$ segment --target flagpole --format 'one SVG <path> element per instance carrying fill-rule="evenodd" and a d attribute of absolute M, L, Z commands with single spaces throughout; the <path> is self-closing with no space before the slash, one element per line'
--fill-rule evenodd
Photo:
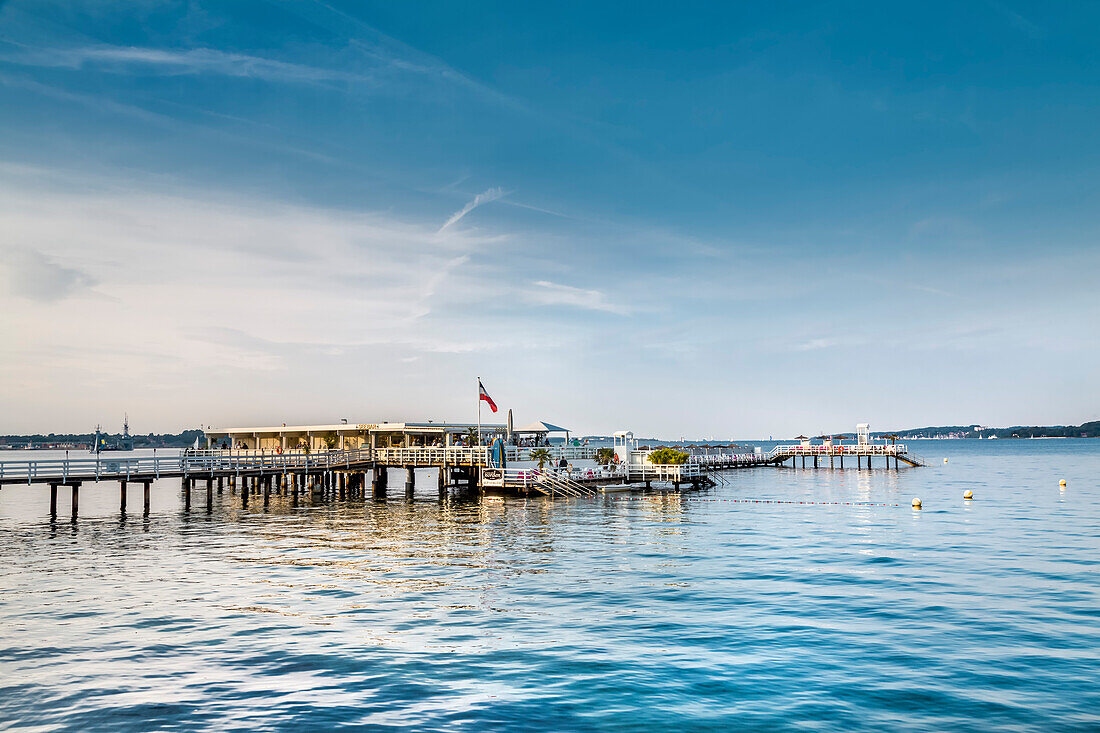
<path fill-rule="evenodd" d="M 482 387 L 481 384 L 480 377 L 478 377 L 478 429 L 477 433 L 478 437 L 478 444 L 480 447 L 482 438 L 481 437 L 481 391 Z"/>

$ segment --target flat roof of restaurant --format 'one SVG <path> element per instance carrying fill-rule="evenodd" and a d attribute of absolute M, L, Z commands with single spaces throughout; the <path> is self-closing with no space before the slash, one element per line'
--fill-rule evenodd
<path fill-rule="evenodd" d="M 427 432 L 465 430 L 478 427 L 478 423 L 453 423 L 430 421 L 420 422 L 349 423 L 308 425 L 253 426 L 207 428 L 204 433 L 271 433 L 294 432 L 360 432 L 364 431 L 397 432 L 409 430 Z M 505 424 L 481 423 L 482 430 L 507 429 Z"/>

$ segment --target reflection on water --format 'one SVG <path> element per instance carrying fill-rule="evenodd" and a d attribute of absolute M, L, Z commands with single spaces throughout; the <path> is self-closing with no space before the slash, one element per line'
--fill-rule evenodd
<path fill-rule="evenodd" d="M 945 445 L 952 461 L 921 470 L 755 469 L 732 473 L 726 485 L 698 493 L 549 500 L 455 495 L 439 501 L 432 486 L 414 500 L 304 502 L 294 508 L 284 496 L 244 507 L 226 488 L 207 514 L 203 487 L 185 513 L 178 480 L 154 485 L 151 516 L 119 514 L 117 484 L 84 485 L 78 521 L 69 522 L 66 492 L 60 492 L 57 520 L 48 517 L 48 489 L 13 485 L 0 490 L 0 669 L 0 727 L 74 730 L 217 729 L 362 727 L 592 729 L 776 727 L 1049 729 L 1099 726 L 1097 546 L 1100 451 L 1089 441 Z M 770 505 L 723 502 L 732 498 L 880 502 L 902 506 Z M 908 508 L 914 494 L 926 502 L 921 512 Z"/>

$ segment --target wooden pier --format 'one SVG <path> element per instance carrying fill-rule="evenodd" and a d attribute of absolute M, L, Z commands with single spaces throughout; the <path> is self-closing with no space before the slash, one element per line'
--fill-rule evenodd
<path fill-rule="evenodd" d="M 379 498 L 387 495 L 390 469 L 405 470 L 404 493 L 411 500 L 416 487 L 416 469 L 436 469 L 435 488 L 443 497 L 451 486 L 553 496 L 593 496 L 601 492 L 627 488 L 648 489 L 657 484 L 677 490 L 684 486 L 698 487 L 712 483 L 711 474 L 732 469 L 787 465 L 807 467 L 844 467 L 844 458 L 855 459 L 857 468 L 871 468 L 873 459 L 881 459 L 886 467 L 925 465 L 901 444 L 811 444 L 806 441 L 795 445 L 780 445 L 767 452 L 692 455 L 680 465 L 655 465 L 648 462 L 648 451 L 633 450 L 611 465 L 595 465 L 596 447 L 548 447 L 553 467 L 565 461 L 569 467 L 540 470 L 529 467 L 501 468 L 492 466 L 488 446 L 454 447 L 362 448 L 314 453 L 282 451 L 186 451 L 174 456 L 117 457 L 100 455 L 88 458 L 0 462 L 0 487 L 16 483 L 49 485 L 51 515 L 56 516 L 58 489 L 70 489 L 72 518 L 78 514 L 80 488 L 86 483 L 117 482 L 120 489 L 120 510 L 126 513 L 129 487 L 141 484 L 144 513 L 149 513 L 151 484 L 167 477 L 181 480 L 185 508 L 190 510 L 194 488 L 205 488 L 205 508 L 212 510 L 215 492 L 239 495 L 241 507 L 257 501 L 268 507 L 272 496 L 288 497 L 295 506 L 303 495 L 319 498 Z M 505 447 L 505 465 L 532 461 L 534 448 Z M 571 461 L 584 461 L 590 464 L 573 469 Z"/>

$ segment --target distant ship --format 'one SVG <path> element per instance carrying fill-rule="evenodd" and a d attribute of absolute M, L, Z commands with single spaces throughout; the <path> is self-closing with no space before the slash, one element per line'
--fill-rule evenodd
<path fill-rule="evenodd" d="M 128 415 L 124 415 L 124 423 L 122 436 L 117 440 L 113 440 L 107 435 L 102 433 L 101 426 L 97 424 L 94 440 L 90 452 L 96 454 L 109 451 L 134 451 L 134 438 L 129 434 L 128 421 Z"/>

